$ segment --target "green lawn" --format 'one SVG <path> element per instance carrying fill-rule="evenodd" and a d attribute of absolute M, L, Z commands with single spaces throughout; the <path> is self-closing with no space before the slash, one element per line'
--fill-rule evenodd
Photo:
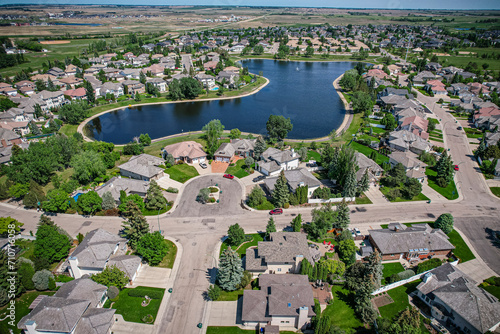
<path fill-rule="evenodd" d="M 454 180 L 453 180 L 449 183 L 447 187 L 443 188 L 436 184 L 437 174 L 436 170 L 432 167 L 428 167 L 427 169 L 426 167 L 426 173 L 428 180 L 428 185 L 433 189 L 443 196 L 449 200 L 457 199 L 458 198 L 458 194 Z"/>
<path fill-rule="evenodd" d="M 353 293 L 337 285 L 332 286 L 333 303 L 327 306 L 325 310 L 322 312 L 322 316 L 329 316 L 332 324 L 339 327 L 348 333 L 356 332 L 356 329 L 364 327 L 362 323 L 355 315 L 353 307 L 353 301 L 354 297 Z"/>
<path fill-rule="evenodd" d="M 173 268 L 177 252 L 177 247 L 172 241 L 165 239 L 166 244 L 167 242 L 168 248 L 168 252 L 166 256 L 163 259 L 158 266 L 158 267 L 165 268 Z"/>
<path fill-rule="evenodd" d="M 383 264 L 383 275 L 382 284 L 384 285 L 388 283 L 388 281 L 389 277 L 393 275 L 404 271 L 404 269 L 400 262 L 395 262 L 393 263 L 387 263 Z"/>
<path fill-rule="evenodd" d="M 116 309 L 116 313 L 122 315 L 125 321 L 140 323 L 143 323 L 142 318 L 149 314 L 153 316 L 153 319 L 155 319 L 162 300 L 160 299 L 151 299 L 151 300 L 148 306 L 144 307 L 143 308 L 141 304 L 144 299 L 143 297 L 132 297 L 127 294 L 131 289 L 126 288 L 119 293 L 118 300 L 112 304 L 111 308 Z M 154 288 L 146 287 L 141 287 L 141 289 L 145 289 L 153 291 L 162 291 L 164 294 L 165 289 Z M 110 303 L 106 303 L 107 307 L 109 307 Z"/>
<path fill-rule="evenodd" d="M 246 253 L 247 248 L 252 247 L 257 245 L 259 241 L 263 241 L 264 234 L 254 233 L 256 234 L 247 234 L 247 236 L 251 236 L 253 240 L 246 242 L 245 242 L 237 246 L 236 251 L 240 256 L 241 257 L 243 257 Z M 228 247 L 227 239 L 221 244 L 220 254 L 222 254 Z M 233 250 L 236 247 L 232 247 Z"/>
<path fill-rule="evenodd" d="M 389 163 L 389 157 L 383 155 L 379 153 L 375 150 L 369 147 L 363 145 L 359 143 L 353 141 L 350 145 L 354 150 L 359 152 L 370 158 L 370 156 L 374 151 L 376 153 L 376 157 L 374 160 L 377 164 L 381 165 L 385 162 Z"/>
<path fill-rule="evenodd" d="M 17 324 L 21 318 L 29 314 L 30 310 L 29 309 L 30 304 L 34 301 L 37 296 L 42 295 L 52 295 L 56 292 L 46 291 L 43 292 L 35 291 L 25 293 L 15 300 L 15 322 L 16 326 L 13 327 L 8 324 L 10 318 L 0 322 L 0 333 L 9 333 L 10 328 L 15 334 L 21 334 L 21 330 L 17 329 Z M 7 306 L 3 306 L 5 307 L 0 308 L 0 319 L 3 319 L 8 313 Z"/>
<path fill-rule="evenodd" d="M 142 210 L 142 214 L 145 216 L 154 216 L 165 213 L 171 209 L 171 205 L 166 205 L 168 206 L 158 211 L 156 210 L 149 210 L 145 208 Z"/>
<path fill-rule="evenodd" d="M 226 169 L 225 173 L 234 175 L 234 176 L 238 178 L 242 178 L 247 176 L 250 174 L 244 169 L 246 168 L 245 161 L 244 159 L 240 159 L 233 165 L 235 166 L 230 166 Z"/>
<path fill-rule="evenodd" d="M 416 286 L 422 281 L 417 279 L 416 281 L 408 283 L 402 286 L 392 289 L 387 292 L 394 302 L 379 308 L 379 312 L 383 318 L 392 319 L 398 314 L 409 306 L 409 299 L 408 294 L 416 290 Z"/>
<path fill-rule="evenodd" d="M 218 300 L 219 301 L 237 301 L 240 296 L 243 296 L 244 290 L 242 289 L 238 289 L 240 290 L 231 291 L 227 291 L 221 290 L 220 296 Z"/>
<path fill-rule="evenodd" d="M 25 258 L 33 260 L 34 258 L 34 247 L 35 249 L 34 241 L 25 239 L 16 239 L 15 244 L 17 246 L 21 248 L 21 251 L 19 255 Z M 37 231 L 33 231 L 34 233 Z"/>
<path fill-rule="evenodd" d="M 320 161 L 321 157 L 320 153 L 317 152 L 312 150 L 309 150 L 307 153 L 307 157 L 305 161 L 308 162 L 310 160 Z"/>
<path fill-rule="evenodd" d="M 420 194 L 414 197 L 410 200 L 400 197 L 398 197 L 391 201 L 392 202 L 397 202 L 416 201 L 423 201 L 430 200 L 424 194 L 420 193 Z M 387 187 L 381 187 L 380 190 L 385 196 L 387 196 L 391 188 Z"/>
<path fill-rule="evenodd" d="M 500 197 L 500 187 L 490 187 L 491 192 L 495 195 L 495 196 Z"/>
<path fill-rule="evenodd" d="M 212 326 L 208 326 L 207 329 L 206 333 L 209 334 L 245 334 L 256 333 L 256 330 L 243 330 L 238 327 L 234 326 L 232 327 Z M 279 332 L 282 333 L 284 332 Z"/>
<path fill-rule="evenodd" d="M 460 259 L 460 262 L 465 262 L 476 258 L 465 242 L 458 232 L 454 230 L 448 234 L 449 240 L 456 248 L 453 251 L 454 255 Z"/>
<path fill-rule="evenodd" d="M 169 174 L 171 179 L 183 183 L 192 178 L 199 175 L 199 174 L 196 169 L 192 166 L 185 164 L 179 164 L 171 167 L 167 169 L 165 169 L 165 173 Z"/>
<path fill-rule="evenodd" d="M 355 202 L 353 203 L 360 205 L 369 204 L 373 204 L 373 202 L 365 195 L 363 194 L 359 196 L 361 197 L 356 197 Z"/>
<path fill-rule="evenodd" d="M 484 282 L 480 284 L 480 288 L 481 287 L 493 295 L 497 298 L 500 299 L 500 286 L 494 285 L 492 285 L 487 282 L 489 280 L 495 278 L 495 275 L 487 280 L 483 281 Z M 490 282 L 492 283 L 494 284 L 494 282 Z"/>

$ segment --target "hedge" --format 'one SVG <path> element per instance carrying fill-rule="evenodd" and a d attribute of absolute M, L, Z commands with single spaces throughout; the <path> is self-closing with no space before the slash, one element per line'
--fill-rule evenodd
<path fill-rule="evenodd" d="M 163 297 L 163 291 L 153 290 L 146 288 L 136 287 L 138 288 L 130 289 L 127 294 L 131 297 L 145 297 L 146 295 L 152 299 L 162 299 Z"/>
<path fill-rule="evenodd" d="M 417 274 L 423 273 L 424 272 L 435 268 L 440 266 L 442 263 L 440 259 L 438 258 L 432 258 L 432 259 L 425 261 L 419 264 L 417 270 Z"/>

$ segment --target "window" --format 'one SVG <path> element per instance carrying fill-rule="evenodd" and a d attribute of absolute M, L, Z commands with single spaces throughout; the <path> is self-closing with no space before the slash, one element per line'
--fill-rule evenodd
<path fill-rule="evenodd" d="M 281 268 L 278 268 L 277 271 L 280 272 L 281 272 Z"/>

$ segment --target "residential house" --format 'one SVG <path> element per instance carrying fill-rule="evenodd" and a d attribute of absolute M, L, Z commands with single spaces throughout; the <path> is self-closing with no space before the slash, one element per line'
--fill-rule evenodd
<path fill-rule="evenodd" d="M 131 80 L 126 80 L 122 82 L 122 85 L 127 87 L 128 93 L 129 94 L 142 93 L 140 94 L 145 93 L 145 85 L 140 82 L 141 81 Z M 125 87 L 124 90 L 125 92 Z"/>
<path fill-rule="evenodd" d="M 156 180 L 164 176 L 164 169 L 159 166 L 164 164 L 164 160 L 160 158 L 150 155 L 146 154 L 142 154 L 137 156 L 133 156 L 129 161 L 119 166 L 118 167 L 122 176 L 128 177 L 145 181 Z"/>
<path fill-rule="evenodd" d="M 86 333 L 99 334 L 109 334 L 114 321 L 115 310 L 111 308 L 102 308 L 104 302 L 107 298 L 107 287 L 103 285 L 96 283 L 87 277 L 71 281 L 63 284 L 57 292 L 52 296 L 42 295 L 36 298 L 30 306 L 31 312 L 20 320 L 16 326 L 26 334 L 50 334 L 54 333 L 65 334 L 82 334 Z"/>
<path fill-rule="evenodd" d="M 79 100 L 86 99 L 86 92 L 85 88 L 81 87 L 80 88 L 67 90 L 64 93 L 64 95 L 69 97 L 73 100 Z"/>
<path fill-rule="evenodd" d="M 478 117 L 475 121 L 475 126 L 479 129 L 485 129 L 489 131 L 494 132 L 500 127 L 500 115 L 491 115 L 493 116 L 488 116 Z M 491 133 L 487 132 L 486 135 L 487 135 Z"/>
<path fill-rule="evenodd" d="M 95 190 L 102 197 L 106 192 L 110 192 L 113 198 L 118 205 L 120 204 L 120 192 L 123 191 L 125 192 L 127 196 L 134 194 L 136 194 L 144 198 L 146 196 L 149 185 L 149 182 L 135 179 L 123 178 L 115 176 L 113 177 L 101 186 Z"/>
<path fill-rule="evenodd" d="M 122 238 L 105 230 L 99 228 L 88 232 L 83 240 L 68 258 L 66 264 L 69 272 L 72 277 L 79 278 L 85 275 L 95 274 L 101 272 L 108 266 L 115 266 L 126 273 L 130 281 L 133 282 L 142 266 L 141 260 L 138 256 L 130 255 L 126 255 L 127 247 L 127 239 Z"/>
<path fill-rule="evenodd" d="M 428 80 L 432 80 L 436 79 L 436 75 L 431 72 L 427 71 L 422 71 L 413 78 L 413 85 L 417 87 L 423 87 Z"/>
<path fill-rule="evenodd" d="M 427 71 L 431 71 L 436 72 L 441 70 L 443 66 L 436 62 L 428 62 L 430 63 L 426 64 L 425 68 Z"/>
<path fill-rule="evenodd" d="M 405 168 L 406 172 L 406 176 L 417 179 L 419 182 L 423 183 L 426 177 L 425 169 L 428 165 L 423 162 L 417 159 L 417 155 L 411 152 L 399 152 L 395 151 L 397 152 L 392 152 L 389 156 L 389 162 L 391 167 L 395 167 L 400 162 Z"/>
<path fill-rule="evenodd" d="M 219 82 L 224 83 L 224 87 L 227 88 L 233 88 L 235 87 L 236 83 L 239 79 L 239 74 L 237 74 L 233 72 L 222 71 L 217 75 L 216 80 Z"/>
<path fill-rule="evenodd" d="M 406 130 L 402 130 L 400 131 L 394 131 L 389 133 L 389 137 L 387 141 L 388 146 L 392 149 L 404 152 L 410 151 L 419 154 L 423 152 L 427 152 L 431 149 L 431 145 L 427 141 L 423 139 L 418 135 L 410 131 Z"/>
<path fill-rule="evenodd" d="M 40 80 L 44 82 L 45 83 L 47 83 L 49 79 L 53 82 L 57 80 L 57 77 L 49 74 L 38 74 L 31 77 L 31 81 L 35 82 L 38 80 Z"/>
<path fill-rule="evenodd" d="M 57 67 L 53 67 L 47 71 L 47 74 L 51 75 L 57 78 L 66 76 L 66 73 L 61 69 Z"/>
<path fill-rule="evenodd" d="M 429 134 L 427 132 L 428 125 L 429 121 L 425 119 L 418 116 L 412 116 L 410 117 L 400 118 L 398 122 L 401 130 L 407 130 L 419 136 L 423 139 L 427 140 L 429 138 Z"/>
<path fill-rule="evenodd" d="M 20 135 L 24 136 L 30 133 L 29 125 L 29 121 L 14 122 L 10 122 L 2 121 L 4 122 L 0 122 L 0 128 L 7 129 L 5 130 L 10 130 L 19 134 Z"/>
<path fill-rule="evenodd" d="M 487 117 L 491 116 L 500 115 L 500 108 L 496 107 L 498 106 L 493 106 L 491 107 L 485 107 L 481 108 L 477 111 L 474 113 L 473 118 L 475 126 L 477 127 L 476 121 L 481 118 L 483 117 Z"/>
<path fill-rule="evenodd" d="M 231 143 L 222 143 L 218 150 L 214 154 L 214 160 L 218 161 L 229 162 L 233 156 L 240 156 L 244 158 L 249 157 L 247 156 L 253 157 L 253 152 L 256 140 L 254 139 L 236 139 L 229 142 Z"/>
<path fill-rule="evenodd" d="M 198 73 L 195 77 L 205 88 L 210 89 L 214 87 L 215 85 L 215 77 L 204 73 Z"/>
<path fill-rule="evenodd" d="M 425 89 L 430 92 L 431 92 L 436 95 L 447 95 L 447 91 L 445 86 L 441 81 L 437 80 L 428 80 L 425 85 Z"/>
<path fill-rule="evenodd" d="M 393 109 L 393 113 L 398 123 L 409 117 L 418 117 L 423 119 L 427 118 L 424 112 L 416 109 L 412 107 L 408 107 L 408 108 L 401 109 L 397 108 L 399 110 Z"/>
<path fill-rule="evenodd" d="M 64 72 L 65 72 L 65 76 L 74 76 L 78 73 L 76 72 L 79 71 L 81 72 L 81 69 L 76 66 L 72 64 L 69 64 L 66 68 Z"/>
<path fill-rule="evenodd" d="M 356 173 L 356 178 L 359 183 L 365 173 L 367 171 L 370 182 L 374 182 L 379 181 L 383 174 L 384 169 L 381 167 L 374 161 L 363 154 L 359 152 L 355 152 L 356 161 L 359 168 Z"/>
<path fill-rule="evenodd" d="M 167 90 L 167 86 L 166 81 L 161 78 L 148 78 L 146 82 L 147 84 L 151 84 L 158 88 L 159 92 L 163 93 L 164 92 Z"/>
<path fill-rule="evenodd" d="M 56 91 L 52 92 L 52 91 L 43 90 L 43 91 L 35 95 L 42 100 L 41 106 L 43 110 L 43 106 L 49 110 L 52 108 L 56 108 L 64 104 L 66 100 L 65 100 L 63 91 Z"/>
<path fill-rule="evenodd" d="M 425 274 L 422 281 L 417 287 L 417 296 L 430 308 L 431 316 L 438 321 L 444 324 L 454 332 L 458 332 L 472 334 L 477 334 L 492 333 L 497 331 L 500 325 L 500 302 L 497 298 L 477 285 L 479 284 L 450 263 L 446 263 Z"/>
<path fill-rule="evenodd" d="M 140 79 L 140 75 L 141 71 L 140 69 L 128 68 L 127 68 L 120 71 L 119 74 L 128 79 L 136 79 L 136 80 Z"/>
<path fill-rule="evenodd" d="M 205 162 L 207 154 L 203 150 L 203 146 L 197 142 L 191 141 L 187 141 L 165 146 L 162 150 L 162 155 L 165 159 L 168 154 L 171 154 L 176 162 L 181 161 L 188 163 L 194 163 Z"/>
<path fill-rule="evenodd" d="M 391 108 L 398 104 L 408 101 L 408 100 L 409 99 L 404 96 L 393 94 L 395 95 L 389 95 L 380 97 L 381 104 L 387 108 Z"/>
<path fill-rule="evenodd" d="M 286 176 L 288 186 L 291 192 L 295 192 L 298 187 L 304 186 L 308 186 L 308 192 L 307 197 L 308 199 L 312 197 L 313 192 L 321 186 L 321 182 L 318 181 L 307 169 L 303 168 L 297 168 L 299 169 L 284 170 L 285 178 Z M 264 182 L 266 189 L 271 193 L 274 191 L 275 185 L 279 177 L 280 176 L 274 176 L 272 177 L 267 177 Z"/>
<path fill-rule="evenodd" d="M 165 67 L 161 64 L 154 64 L 150 66 L 144 68 L 141 70 L 145 75 L 148 71 L 149 72 L 154 76 L 163 76 L 164 74 Z"/>
<path fill-rule="evenodd" d="M 259 284 L 260 290 L 244 290 L 242 310 L 242 320 L 244 326 L 252 329 L 271 326 L 276 326 L 304 330 L 309 326 L 311 319 L 315 314 L 313 310 L 314 301 L 312 288 L 306 275 L 282 275 L 264 274 L 259 276 Z"/>
<path fill-rule="evenodd" d="M 363 76 L 364 78 L 369 77 L 375 77 L 379 79 L 385 79 L 389 78 L 389 75 L 382 70 L 380 69 L 371 69 L 366 72 L 368 73 L 363 74 Z"/>
<path fill-rule="evenodd" d="M 500 132 L 486 132 L 485 135 L 485 142 L 486 146 L 490 146 L 497 145 L 497 144 L 500 140 Z"/>
<path fill-rule="evenodd" d="M 108 94 L 112 94 L 117 98 L 123 95 L 124 93 L 122 84 L 110 82 L 106 82 L 100 86 L 99 92 L 100 96 L 105 96 Z"/>
<path fill-rule="evenodd" d="M 406 260 L 412 262 L 435 257 L 444 258 L 455 248 L 450 242 L 448 236 L 440 229 L 433 229 L 427 224 L 415 224 L 409 227 L 400 223 L 390 223 L 387 229 L 383 229 L 369 230 L 369 239 L 371 244 L 381 255 L 383 261 Z"/>
<path fill-rule="evenodd" d="M 70 76 L 68 77 L 67 77 L 59 79 L 59 83 L 60 85 L 69 86 L 73 88 L 79 85 L 83 84 L 83 79 L 74 76 Z"/>
<path fill-rule="evenodd" d="M 19 108 L 13 108 L 9 109 L 4 112 L 0 112 L 0 121 L 4 121 L 21 122 L 27 120 L 24 114 L 24 110 Z"/>
<path fill-rule="evenodd" d="M 8 85 L 6 86 L 0 87 L 0 93 L 1 93 L 7 96 L 17 96 L 18 91 L 16 90 L 18 89 L 11 87 L 13 86 Z"/>
<path fill-rule="evenodd" d="M 278 149 L 274 148 L 269 148 L 264 151 L 260 157 L 261 160 L 257 162 L 257 167 L 259 171 L 265 175 L 270 176 L 275 176 L 279 174 L 281 170 L 288 170 L 295 169 L 299 167 L 299 162 L 300 156 L 293 150 L 288 150 L 282 151 Z"/>

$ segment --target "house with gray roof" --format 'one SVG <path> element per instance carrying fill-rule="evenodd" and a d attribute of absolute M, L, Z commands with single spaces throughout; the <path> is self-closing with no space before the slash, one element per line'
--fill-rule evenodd
<path fill-rule="evenodd" d="M 35 306 L 34 302 L 32 311 L 18 322 L 18 328 L 27 334 L 49 334 L 57 333 L 80 334 L 108 334 L 113 323 L 113 318 L 116 310 L 112 309 L 104 309 L 102 306 L 107 298 L 106 292 L 108 287 L 94 282 L 90 278 L 86 277 L 65 283 L 56 293 L 54 296 L 43 296 Z"/>
<path fill-rule="evenodd" d="M 455 248 L 450 242 L 448 236 L 439 229 L 433 229 L 427 224 L 415 224 L 409 227 L 400 223 L 390 223 L 387 229 L 369 230 L 369 237 L 371 245 L 378 250 L 382 257 L 382 260 L 397 260 L 404 259 L 411 262 L 434 257 L 445 258 Z"/>
<path fill-rule="evenodd" d="M 120 204 L 120 191 L 125 191 L 126 195 L 136 194 L 144 198 L 146 196 L 149 186 L 149 182 L 147 181 L 125 178 L 117 177 L 115 176 L 109 180 L 104 184 L 95 190 L 101 198 L 105 193 L 109 191 L 118 205 Z"/>
<path fill-rule="evenodd" d="M 391 168 L 395 167 L 399 162 L 405 167 L 406 171 L 406 177 L 416 178 L 419 182 L 423 183 L 426 177 L 425 169 L 428 165 L 423 162 L 419 160 L 417 155 L 411 152 L 402 152 L 394 151 L 389 156 L 389 161 Z"/>
<path fill-rule="evenodd" d="M 164 160 L 161 158 L 146 154 L 142 154 L 137 156 L 133 156 L 129 161 L 117 167 L 120 169 L 120 174 L 123 176 L 146 181 L 156 180 L 164 176 L 164 169 L 159 166 L 164 164 Z"/>
<path fill-rule="evenodd" d="M 285 329 L 291 329 L 292 327 L 296 329 L 304 330 L 309 326 L 311 319 L 315 314 L 313 310 L 314 301 L 312 288 L 306 275 L 282 275 L 264 274 L 259 276 L 259 284 L 260 290 L 244 290 L 242 310 L 242 317 L 243 325 L 252 329 L 264 327 L 268 325 L 275 326 Z"/>
<path fill-rule="evenodd" d="M 376 162 L 369 158 L 365 155 L 359 152 L 355 152 L 356 161 L 359 168 L 356 173 L 356 178 L 359 183 L 366 171 L 368 175 L 370 182 L 374 182 L 380 180 L 384 172 L 383 168 L 379 166 Z"/>
<path fill-rule="evenodd" d="M 306 234 L 297 232 L 272 232 L 269 239 L 270 240 L 258 242 L 257 248 L 248 248 L 246 252 L 245 263 L 245 269 L 252 273 L 255 277 L 263 273 L 275 274 L 298 273 L 300 270 L 300 264 L 303 259 L 307 259 L 310 263 L 314 262 L 307 240 Z"/>
<path fill-rule="evenodd" d="M 263 152 L 260 157 L 261 160 L 257 162 L 257 167 L 260 172 L 267 176 L 275 176 L 279 174 L 281 170 L 290 170 L 298 168 L 300 156 L 293 150 L 284 150 L 284 151 L 274 148 L 270 147 Z"/>
<path fill-rule="evenodd" d="M 500 304 L 499 300 L 488 292 L 478 286 L 476 282 L 459 270 L 456 266 L 447 263 L 432 270 L 424 275 L 423 280 L 417 287 L 417 296 L 426 304 L 430 307 L 432 317 L 433 317 L 454 332 L 460 332 L 472 334 L 482 334 L 488 332 L 495 332 L 500 327 Z"/>
<path fill-rule="evenodd" d="M 431 148 L 430 143 L 423 139 L 417 134 L 408 130 L 401 130 L 399 131 L 393 131 L 389 133 L 389 137 L 387 141 L 389 147 L 394 150 L 405 152 L 411 151 L 417 154 L 424 152 L 428 152 Z"/>
<path fill-rule="evenodd" d="M 127 247 L 127 240 L 109 232 L 103 229 L 96 229 L 89 232 L 75 250 L 69 257 L 67 261 L 68 271 L 72 277 L 79 278 L 86 274 L 89 275 L 99 273 L 106 267 L 115 265 L 127 275 L 132 282 L 142 266 L 141 259 L 137 256 L 130 256 L 126 255 Z"/>
<path fill-rule="evenodd" d="M 313 192 L 321 186 L 321 182 L 315 177 L 305 168 L 297 168 L 299 169 L 288 170 L 284 170 L 285 177 L 288 185 L 291 192 L 296 192 L 297 188 L 303 186 L 307 186 L 308 188 L 307 198 L 311 198 Z M 273 190 L 274 192 L 275 185 L 279 177 L 278 175 L 273 177 L 267 177 L 264 181 L 264 186 L 271 194 Z"/>
<path fill-rule="evenodd" d="M 217 161 L 229 162 L 233 156 L 240 156 L 244 158 L 249 156 L 253 157 L 254 148 L 256 139 L 235 139 L 228 143 L 222 143 L 218 149 L 214 154 L 214 159 Z"/>

